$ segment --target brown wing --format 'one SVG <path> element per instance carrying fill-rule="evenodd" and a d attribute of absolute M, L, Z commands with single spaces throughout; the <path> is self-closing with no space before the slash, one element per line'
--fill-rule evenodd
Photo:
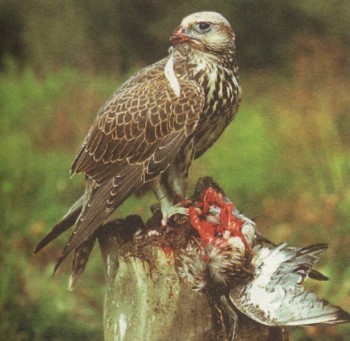
<path fill-rule="evenodd" d="M 56 267 L 56 269 L 68 253 L 90 237 L 110 214 L 137 189 L 163 172 L 169 165 L 187 139 L 194 131 L 203 107 L 204 96 L 202 90 L 195 82 L 186 80 L 180 81 L 181 93 L 177 98 L 164 76 L 159 78 L 146 79 L 142 82 L 136 83 L 131 82 L 129 86 L 123 86 L 103 108 L 89 133 L 81 150 L 72 166 L 72 173 L 83 172 L 87 175 L 87 200 L 73 233 Z"/>
<path fill-rule="evenodd" d="M 165 79 L 155 81 L 148 81 L 123 89 L 112 99 L 99 116 L 92 128 L 80 152 L 72 165 L 71 173 L 83 172 L 90 178 L 94 180 L 99 184 L 103 184 L 128 166 L 136 164 L 152 163 L 151 157 L 159 156 L 165 152 L 163 148 L 167 147 L 167 153 L 172 144 L 176 145 L 176 141 L 182 137 L 187 137 L 193 132 L 203 106 L 203 97 L 202 92 L 198 85 L 191 81 L 181 81 L 182 94 L 178 99 L 175 95 Z"/>

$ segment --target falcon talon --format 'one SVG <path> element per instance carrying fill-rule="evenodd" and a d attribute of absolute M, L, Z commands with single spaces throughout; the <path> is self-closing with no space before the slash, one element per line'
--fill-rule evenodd
<path fill-rule="evenodd" d="M 184 199 L 180 201 L 179 204 L 184 207 L 188 208 L 189 206 L 193 205 L 193 200 L 191 199 Z"/>
<path fill-rule="evenodd" d="M 159 203 L 155 204 L 154 204 L 150 207 L 151 213 L 155 215 L 161 213 L 161 207 Z"/>
<path fill-rule="evenodd" d="M 186 208 L 181 206 L 171 205 L 172 206 L 168 206 L 166 209 L 162 210 L 163 218 L 161 222 L 162 226 L 165 227 L 166 227 L 170 218 L 175 215 L 189 215 L 189 210 Z"/>
<path fill-rule="evenodd" d="M 188 214 L 178 214 L 174 216 L 174 220 L 176 221 L 176 224 L 181 225 L 185 224 L 188 219 Z"/>

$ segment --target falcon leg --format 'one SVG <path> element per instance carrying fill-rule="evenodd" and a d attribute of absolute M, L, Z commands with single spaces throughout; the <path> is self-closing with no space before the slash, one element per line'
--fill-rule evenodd
<path fill-rule="evenodd" d="M 194 156 L 194 141 L 193 139 L 183 146 L 174 160 L 169 166 L 165 173 L 161 177 L 161 183 L 165 184 L 166 187 L 169 194 L 175 203 L 179 202 L 185 198 L 187 188 L 188 184 L 188 179 L 190 170 Z"/>
<path fill-rule="evenodd" d="M 176 205 L 172 199 L 168 196 L 166 191 L 165 189 L 159 181 L 158 183 L 154 188 L 154 192 L 161 206 L 162 217 L 162 221 L 161 224 L 165 227 L 170 217 L 176 214 L 179 214 L 188 215 L 188 209 L 179 205 L 179 204 Z"/>
<path fill-rule="evenodd" d="M 194 141 L 192 140 L 184 145 L 176 157 L 165 172 L 156 181 L 156 185 L 154 186 L 154 192 L 160 203 L 163 217 L 161 225 L 166 226 L 168 219 L 175 214 L 181 214 L 188 215 L 188 209 L 180 206 L 180 202 L 185 198 L 188 182 L 189 171 L 194 157 Z"/>

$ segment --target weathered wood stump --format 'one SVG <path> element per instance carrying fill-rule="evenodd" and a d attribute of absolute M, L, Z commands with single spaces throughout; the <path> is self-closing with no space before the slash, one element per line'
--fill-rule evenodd
<path fill-rule="evenodd" d="M 143 340 L 147 341 L 176 340 L 198 341 L 231 340 L 262 340 L 289 340 L 286 331 L 281 328 L 275 328 L 262 325 L 241 314 L 226 298 L 224 291 L 209 291 L 199 293 L 193 290 L 190 285 L 178 275 L 178 265 L 180 250 L 185 246 L 194 231 L 187 216 L 175 216 L 169 223 L 167 228 L 160 227 L 161 217 L 159 210 L 154 210 L 154 215 L 145 225 L 139 216 L 130 216 L 123 220 L 116 220 L 105 225 L 98 233 L 98 238 L 104 259 L 107 282 L 104 309 L 104 332 L 106 341 L 119 340 Z M 204 188 L 201 182 L 196 194 Z"/>

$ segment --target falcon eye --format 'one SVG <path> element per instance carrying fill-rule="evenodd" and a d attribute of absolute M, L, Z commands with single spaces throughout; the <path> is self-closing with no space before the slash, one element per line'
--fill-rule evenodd
<path fill-rule="evenodd" d="M 202 31 L 208 31 L 211 25 L 210 23 L 206 22 L 200 22 L 198 25 L 199 29 Z"/>

